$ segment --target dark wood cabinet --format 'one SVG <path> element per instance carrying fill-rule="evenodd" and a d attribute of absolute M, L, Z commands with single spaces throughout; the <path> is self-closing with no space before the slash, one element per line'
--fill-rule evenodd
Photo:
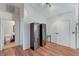
<path fill-rule="evenodd" d="M 31 23 L 30 26 L 30 48 L 34 50 L 40 47 L 40 36 L 39 38 L 40 32 L 40 24 L 36 23 Z"/>
<path fill-rule="evenodd" d="M 34 50 L 35 50 L 41 46 L 44 46 L 46 43 L 46 24 L 33 23 L 31 23 L 30 26 L 30 48 Z"/>

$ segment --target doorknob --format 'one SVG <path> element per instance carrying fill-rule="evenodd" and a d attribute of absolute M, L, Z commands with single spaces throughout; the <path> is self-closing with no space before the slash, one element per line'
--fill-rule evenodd
<path fill-rule="evenodd" d="M 75 32 L 72 32 L 72 34 L 75 34 Z"/>

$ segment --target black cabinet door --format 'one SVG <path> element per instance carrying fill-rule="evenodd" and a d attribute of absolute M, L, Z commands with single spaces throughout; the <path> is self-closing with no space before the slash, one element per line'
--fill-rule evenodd
<path fill-rule="evenodd" d="M 30 48 L 34 50 L 40 47 L 40 38 L 39 34 L 40 32 L 39 27 L 40 29 L 40 24 L 36 23 L 31 23 L 30 26 Z"/>
<path fill-rule="evenodd" d="M 46 45 L 46 24 L 40 24 L 40 46 L 42 46 Z"/>
<path fill-rule="evenodd" d="M 38 24 L 34 24 L 34 38 L 35 36 L 34 43 L 34 49 L 36 49 L 40 47 L 40 39 L 39 32 L 40 34 L 39 28 L 40 30 L 40 25 Z"/>

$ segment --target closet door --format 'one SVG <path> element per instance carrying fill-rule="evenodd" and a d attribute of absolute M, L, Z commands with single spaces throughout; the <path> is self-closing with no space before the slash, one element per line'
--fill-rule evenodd
<path fill-rule="evenodd" d="M 36 23 L 31 23 L 30 26 L 30 48 L 34 50 L 40 47 L 40 35 L 39 37 L 40 31 L 39 33 L 40 29 L 40 24 Z"/>
<path fill-rule="evenodd" d="M 42 24 L 42 30 L 43 34 L 42 32 L 43 36 L 43 43 L 41 44 L 46 45 L 46 24 Z"/>
<path fill-rule="evenodd" d="M 77 47 L 79 50 L 79 22 L 78 24 L 77 35 Z"/>
<path fill-rule="evenodd" d="M 70 31 L 69 25 L 70 27 L 69 22 L 70 21 L 62 20 L 60 21 L 58 21 L 58 23 L 56 27 L 56 37 L 57 37 L 56 41 L 57 39 L 56 43 L 57 43 L 64 46 L 68 46 L 69 48 L 70 44 L 70 34 L 69 29 Z"/>
<path fill-rule="evenodd" d="M 4 46 L 4 27 L 5 21 L 2 17 L 0 21 L 1 22 L 0 25 L 0 50 L 3 50 Z"/>
<path fill-rule="evenodd" d="M 39 32 L 40 28 L 40 25 L 36 23 L 34 25 L 34 38 L 35 36 L 34 43 L 34 49 L 36 49 L 40 47 L 40 35 L 39 37 L 40 31 Z"/>
<path fill-rule="evenodd" d="M 57 42 L 55 42 L 61 45 L 73 48 L 77 48 L 76 47 L 78 48 L 78 24 L 76 27 L 76 22 L 72 20 L 62 20 L 61 23 L 57 24 L 56 29 L 57 29 L 56 34 L 57 38 Z"/>
<path fill-rule="evenodd" d="M 30 48 L 34 50 L 34 40 L 35 38 L 34 35 L 35 37 L 34 32 L 34 23 L 31 23 L 30 26 Z"/>
<path fill-rule="evenodd" d="M 76 44 L 76 49 L 79 49 L 79 23 L 76 23 L 75 32 Z"/>
<path fill-rule="evenodd" d="M 42 46 L 46 45 L 46 24 L 40 24 L 40 46 Z"/>
<path fill-rule="evenodd" d="M 75 20 L 70 20 L 70 47 L 73 48 L 77 48 L 77 33 L 78 35 L 77 30 L 79 28 L 77 28 Z"/>

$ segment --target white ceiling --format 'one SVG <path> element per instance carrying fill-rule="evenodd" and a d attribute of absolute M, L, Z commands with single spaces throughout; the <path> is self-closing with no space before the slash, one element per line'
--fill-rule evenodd
<path fill-rule="evenodd" d="M 5 10 L 7 5 L 11 5 L 18 8 L 24 8 L 24 4 L 22 3 L 0 3 L 0 10 Z"/>
<path fill-rule="evenodd" d="M 41 15 L 39 16 L 45 16 L 43 17 L 49 18 L 54 17 L 54 16 L 66 13 L 70 13 L 71 12 L 75 13 L 75 8 L 76 4 L 74 3 L 51 3 L 52 7 L 50 7 L 46 6 L 45 2 L 44 4 L 40 3 L 25 3 L 27 4 L 19 3 L 8 3 L 9 5 L 12 5 L 19 8 L 24 8 L 29 9 L 26 11 L 32 13 L 33 12 L 39 14 Z M 1 10 L 5 10 L 5 9 L 4 5 L 6 5 L 7 3 L 4 3 L 4 4 L 0 4 L 0 8 L 1 6 L 0 10 L 3 9 Z"/>
<path fill-rule="evenodd" d="M 12 5 L 18 8 L 23 8 L 24 6 L 24 4 L 22 3 L 7 3 L 8 5 Z"/>
<path fill-rule="evenodd" d="M 49 7 L 45 5 L 47 4 L 37 3 L 30 3 L 26 4 L 25 3 L 25 8 L 29 9 L 28 8 L 30 7 L 29 12 L 30 10 L 31 9 L 36 12 L 47 18 L 49 18 L 59 14 L 67 13 L 71 12 L 75 13 L 75 8 L 76 4 L 74 3 L 51 3 L 52 7 Z M 28 5 L 28 7 L 26 6 Z M 27 11 L 27 12 L 28 12 L 29 11 Z"/>

